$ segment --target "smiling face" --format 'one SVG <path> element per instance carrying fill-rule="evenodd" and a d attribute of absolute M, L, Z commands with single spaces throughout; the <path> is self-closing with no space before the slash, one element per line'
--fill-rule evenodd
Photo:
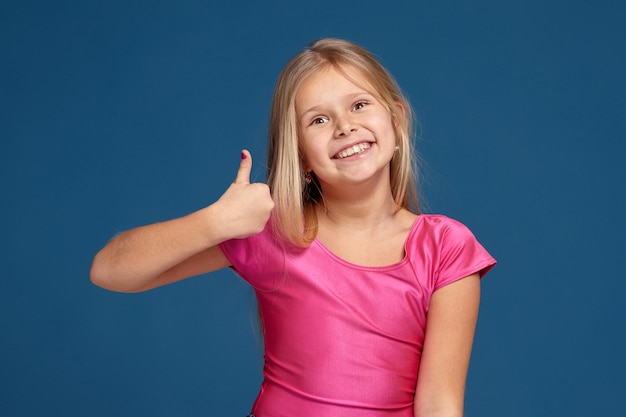
<path fill-rule="evenodd" d="M 396 143 L 396 132 L 392 116 L 387 106 L 364 88 L 368 84 L 358 74 L 347 72 L 357 84 L 333 66 L 329 66 L 306 78 L 297 91 L 295 103 L 301 150 L 304 156 L 306 170 L 314 172 L 324 191 L 337 187 L 360 184 L 374 180 L 389 186 L 389 163 L 394 154 Z"/>

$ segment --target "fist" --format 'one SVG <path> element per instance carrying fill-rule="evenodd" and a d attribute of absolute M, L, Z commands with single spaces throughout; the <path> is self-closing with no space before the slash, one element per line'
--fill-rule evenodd
<path fill-rule="evenodd" d="M 274 203 L 272 199 L 268 185 L 263 183 L 250 183 L 250 176 L 252 165 L 252 157 L 248 151 L 244 150 L 241 154 L 241 160 L 235 180 L 216 203 L 220 208 L 222 227 L 229 229 L 224 232 L 230 238 L 244 238 L 261 232 L 264 228 L 274 207 Z"/>

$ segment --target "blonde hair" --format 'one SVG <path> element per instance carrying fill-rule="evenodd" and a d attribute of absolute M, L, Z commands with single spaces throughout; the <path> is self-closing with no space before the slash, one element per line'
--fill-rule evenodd
<path fill-rule="evenodd" d="M 315 41 L 306 49 L 294 57 L 285 67 L 279 76 L 275 89 L 270 113 L 267 180 L 275 202 L 274 225 L 278 233 L 288 241 L 298 246 L 308 246 L 317 235 L 317 219 L 314 208 L 321 198 L 321 190 L 315 176 L 307 183 L 304 170 L 304 159 L 299 146 L 297 117 L 295 107 L 295 96 L 302 82 L 313 73 L 330 66 L 340 71 L 354 82 L 358 81 L 349 75 L 355 72 L 368 83 L 364 88 L 388 107 L 393 117 L 398 123 L 397 145 L 399 149 L 390 163 L 390 186 L 395 203 L 400 207 L 419 213 L 416 185 L 415 158 L 412 143 L 412 111 L 409 103 L 403 95 L 394 79 L 372 54 L 358 45 L 344 40 L 328 38 Z"/>

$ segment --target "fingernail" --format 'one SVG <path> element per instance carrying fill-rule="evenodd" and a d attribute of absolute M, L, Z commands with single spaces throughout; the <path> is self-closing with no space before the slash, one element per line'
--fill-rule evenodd
<path fill-rule="evenodd" d="M 247 156 L 242 150 L 241 155 L 241 159 L 244 160 L 242 159 L 247 159 Z"/>

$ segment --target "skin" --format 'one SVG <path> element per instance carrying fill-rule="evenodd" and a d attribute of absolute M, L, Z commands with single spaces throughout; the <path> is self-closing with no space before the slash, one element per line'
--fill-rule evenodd
<path fill-rule="evenodd" d="M 395 151 L 396 124 L 386 106 L 334 68 L 330 67 L 305 79 L 296 96 L 296 108 L 300 125 L 301 145 L 308 169 L 315 173 L 323 190 L 325 209 L 318 208 L 319 228 L 318 239 L 342 258 L 357 264 L 372 266 L 390 265 L 404 258 L 404 242 L 416 216 L 395 205 L 390 188 L 389 163 Z M 416 417 L 462 417 L 463 411 L 465 384 L 477 318 L 480 294 L 479 277 L 475 274 L 436 291 L 432 297 L 427 322 L 427 330 L 417 383 L 414 413 Z M 348 158 L 338 159 L 337 154 L 348 147 L 365 142 L 371 146 L 364 151 Z M 362 79 L 358 85 L 368 85 Z"/>
<path fill-rule="evenodd" d="M 465 385 L 478 313 L 480 294 L 480 281 L 477 273 L 439 289 L 433 294 L 427 320 L 427 331 L 422 354 L 414 404 L 414 413 L 416 417 L 463 417 Z"/>
<path fill-rule="evenodd" d="M 386 105 L 380 102 L 371 94 L 353 83 L 334 67 L 327 67 L 306 79 L 299 88 L 295 102 L 300 131 L 300 142 L 308 170 L 314 171 L 322 186 L 325 198 L 332 199 L 351 200 L 352 194 L 345 198 L 345 193 L 357 186 L 359 193 L 354 197 L 360 197 L 362 186 L 390 192 L 388 166 L 395 151 L 396 141 L 395 125 L 390 112 Z M 363 144 L 369 147 L 362 152 L 342 159 L 337 154 L 358 144 Z"/>
<path fill-rule="evenodd" d="M 130 230 L 118 235 L 95 255 L 89 276 L 94 284 L 107 289 L 120 292 L 140 292 L 178 281 L 182 279 L 211 272 L 231 265 L 217 245 L 224 241 L 235 238 L 242 238 L 256 234 L 262 231 L 274 206 L 268 185 L 259 183 L 250 183 L 250 173 L 252 165 L 252 159 L 249 152 L 244 150 L 235 181 L 218 200 L 209 206 L 183 217 Z"/>
<path fill-rule="evenodd" d="M 329 67 L 310 76 L 300 87 L 296 96 L 296 109 L 301 136 L 300 146 L 306 162 L 306 169 L 315 173 L 320 182 L 324 197 L 324 204 L 316 207 L 319 223 L 318 239 L 339 257 L 356 264 L 371 266 L 391 265 L 404 258 L 404 242 L 417 216 L 394 204 L 390 185 L 389 164 L 395 152 L 397 125 L 388 107 L 333 68 Z M 268 187 L 264 184 L 250 182 L 252 159 L 248 151 L 243 151 L 239 168 L 234 182 L 216 202 L 187 216 L 130 230 L 115 237 L 95 256 L 91 271 L 91 281 L 101 287 L 120 292 L 139 292 L 230 266 L 218 244 L 229 239 L 247 237 L 262 231 L 274 206 Z M 462 417 L 465 383 L 478 311 L 480 288 L 478 275 L 472 275 L 436 291 L 432 297 L 427 320 L 427 330 L 417 383 L 414 413 L 416 417 Z M 368 144 L 366 150 L 347 158 L 338 158 L 337 154 L 357 144 Z M 352 73 L 359 85 L 368 85 Z"/>
<path fill-rule="evenodd" d="M 328 67 L 305 80 L 296 94 L 296 109 L 301 135 L 300 142 L 307 169 L 315 173 L 320 183 L 324 197 L 324 207 L 318 207 L 319 230 L 317 238 L 340 257 L 353 263 L 371 266 L 395 264 L 404 257 L 404 242 L 416 216 L 406 210 L 398 208 L 393 200 L 390 184 L 389 164 L 395 152 L 396 136 L 396 125 L 387 106 L 377 100 L 374 96 L 352 82 L 334 67 Z M 367 144 L 368 148 L 362 152 L 345 158 L 337 158 L 339 153 L 358 144 Z"/>

